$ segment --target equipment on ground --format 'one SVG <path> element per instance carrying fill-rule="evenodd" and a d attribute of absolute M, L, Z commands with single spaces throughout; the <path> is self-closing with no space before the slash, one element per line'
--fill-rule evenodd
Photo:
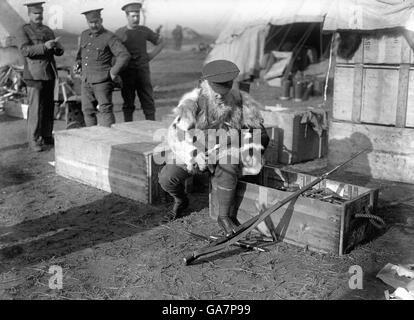
<path fill-rule="evenodd" d="M 286 199 L 275 204 L 271 207 L 265 210 L 257 216 L 251 219 L 239 227 L 235 232 L 235 233 L 227 237 L 223 237 L 213 242 L 206 247 L 195 252 L 191 255 L 183 259 L 186 265 L 190 265 L 199 258 L 225 249 L 239 241 L 249 234 L 251 232 L 268 217 L 284 206 L 311 189 L 318 184 L 362 154 L 368 151 L 368 148 L 355 155 L 350 159 L 334 168 L 334 169 L 326 173 L 296 192 L 286 198 Z"/>

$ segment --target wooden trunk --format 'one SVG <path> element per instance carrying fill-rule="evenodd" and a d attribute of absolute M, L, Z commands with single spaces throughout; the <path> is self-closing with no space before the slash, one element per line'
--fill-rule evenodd
<path fill-rule="evenodd" d="M 315 189 L 327 188 L 351 199 L 341 205 L 333 204 L 316 199 L 301 197 L 286 205 L 270 216 L 265 223 L 259 225 L 258 230 L 267 236 L 271 236 L 270 228 L 274 230 L 280 240 L 315 251 L 342 255 L 348 253 L 357 245 L 366 239 L 369 222 L 365 219 L 356 219 L 355 214 L 364 212 L 367 207 L 376 208 L 379 191 L 334 181 L 328 180 L 315 187 Z M 269 207 L 275 203 L 288 197 L 293 193 L 279 190 L 283 186 L 297 186 L 302 187 L 317 178 L 309 175 L 280 170 L 266 165 L 261 176 L 256 183 L 239 182 L 235 207 L 239 221 L 243 223 L 257 215 L 259 206 Z M 210 196 L 210 215 L 213 219 L 217 219 L 218 205 L 216 187 L 212 186 Z"/>
<path fill-rule="evenodd" d="M 399 30 L 385 31 L 383 30 L 379 33 L 375 33 L 364 35 L 363 36 L 362 42 L 355 54 L 348 60 L 337 57 L 337 62 L 340 63 L 355 64 L 359 63 L 372 64 L 395 64 L 414 63 L 414 56 L 413 52 L 405 38 Z"/>
<path fill-rule="evenodd" d="M 166 136 L 168 127 L 167 123 L 155 121 L 135 121 L 137 122 L 122 123 L 113 125 L 112 128 L 119 131 L 128 132 L 132 134 L 136 134 L 140 139 L 150 142 L 160 142 L 165 141 Z"/>
<path fill-rule="evenodd" d="M 55 137 L 56 169 L 57 174 L 65 177 L 97 188 L 105 191 L 114 193 L 127 198 L 145 203 L 153 204 L 160 200 L 161 191 L 158 182 L 158 173 L 162 167 L 154 162 L 154 149 L 159 143 L 141 142 L 137 136 L 132 134 L 101 127 L 88 128 L 56 132 Z"/>
<path fill-rule="evenodd" d="M 303 117 L 310 109 L 304 108 L 299 111 L 295 109 L 284 110 L 279 112 L 273 111 L 262 111 L 262 115 L 265 121 L 265 126 L 273 142 L 273 146 L 277 146 L 278 150 L 278 162 L 282 164 L 294 164 L 317 159 L 324 157 L 327 153 L 328 138 L 325 130 L 321 137 L 313 130 L 311 125 L 307 123 L 302 123 Z M 277 163 L 268 163 L 272 165 Z"/>
<path fill-rule="evenodd" d="M 6 101 L 4 105 L 4 109 L 6 113 L 8 116 L 27 120 L 28 116 L 28 111 L 29 107 L 27 104 L 23 104 L 19 102 L 10 100 L 11 101 Z"/>
<path fill-rule="evenodd" d="M 410 183 L 414 183 L 414 129 L 389 127 L 373 125 L 351 123 L 339 121 L 332 121 L 330 125 L 329 148 L 329 164 L 336 165 L 340 163 L 351 154 L 369 148 L 371 151 L 355 159 L 350 165 L 346 167 L 347 171 L 363 174 L 376 179 L 380 179 Z"/>
<path fill-rule="evenodd" d="M 361 65 L 337 65 L 335 73 L 335 84 L 334 95 L 333 118 L 336 120 L 342 120 L 357 123 L 363 123 L 393 126 L 401 128 L 410 127 L 414 127 L 414 68 L 407 65 L 394 66 L 374 65 Z"/>

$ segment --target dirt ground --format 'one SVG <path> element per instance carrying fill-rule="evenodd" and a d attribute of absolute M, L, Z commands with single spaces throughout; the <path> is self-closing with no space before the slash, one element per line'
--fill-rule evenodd
<path fill-rule="evenodd" d="M 329 254 L 318 254 L 284 243 L 269 244 L 269 253 L 257 253 L 235 249 L 203 260 L 192 266 L 184 266 L 182 258 L 205 244 L 186 235 L 185 230 L 207 235 L 218 234 L 218 227 L 208 216 L 208 190 L 200 190 L 191 196 L 191 216 L 169 223 L 166 212 L 170 204 L 164 204 L 156 207 L 140 204 L 57 176 L 51 163 L 54 159 L 54 149 L 40 154 L 29 153 L 25 144 L 24 121 L 0 115 L 0 299 L 90 299 L 231 300 L 235 299 L 266 300 L 306 299 L 313 300 L 354 299 L 384 299 L 384 291 L 393 289 L 376 278 L 376 274 L 388 263 L 414 263 L 414 186 L 366 179 L 345 174 L 336 175 L 338 179 L 368 186 L 381 187 L 380 201 L 378 214 L 386 220 L 388 227 L 371 242 L 359 247 L 350 254 L 342 257 Z M 160 114 L 167 113 L 185 89 L 173 85 L 197 81 L 204 56 L 190 51 L 183 54 L 166 51 L 153 64 L 153 76 Z M 350 278 L 349 267 L 360 265 L 364 272 L 363 290 L 350 290 L 348 283 Z M 50 266 L 60 266 L 63 270 L 63 290 L 49 289 Z M 298 170 L 309 172 L 324 172 L 327 161 L 316 162 L 294 166 Z M 57 121 L 56 130 L 63 128 L 63 123 Z M 171 90 L 161 90 L 167 85 Z"/>

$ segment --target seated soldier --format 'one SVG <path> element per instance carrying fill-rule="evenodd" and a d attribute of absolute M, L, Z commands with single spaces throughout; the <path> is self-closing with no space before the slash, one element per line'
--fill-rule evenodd
<path fill-rule="evenodd" d="M 269 143 L 269 138 L 263 126 L 263 120 L 258 107 L 261 106 L 247 94 L 233 88 L 233 84 L 240 72 L 238 68 L 234 63 L 224 60 L 218 60 L 207 64 L 203 70 L 203 77 L 199 87 L 183 97 L 175 111 L 176 118 L 168 131 L 168 143 L 175 161 L 169 161 L 160 174 L 159 179 L 161 187 L 174 198 L 175 202 L 172 211 L 175 219 L 182 217 L 184 211 L 188 206 L 189 202 L 184 190 L 184 182 L 191 175 L 208 170 L 211 174 L 212 182 L 218 189 L 219 216 L 218 223 L 227 235 L 231 234 L 240 224 L 231 212 L 231 206 L 234 204 L 239 177 L 246 175 L 258 175 L 262 168 L 262 156 Z"/>

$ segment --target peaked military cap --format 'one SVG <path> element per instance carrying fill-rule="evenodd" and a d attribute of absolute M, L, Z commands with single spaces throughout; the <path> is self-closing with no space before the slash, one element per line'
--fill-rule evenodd
<path fill-rule="evenodd" d="M 125 5 L 121 8 L 122 10 L 128 13 L 129 12 L 139 12 L 142 8 L 142 3 L 138 2 L 133 2 Z"/>
<path fill-rule="evenodd" d="M 32 3 L 28 3 L 24 4 L 28 9 L 29 12 L 36 13 L 40 13 L 44 11 L 43 4 L 46 2 L 30 2 Z"/>
<path fill-rule="evenodd" d="M 93 19 L 97 19 L 101 18 L 101 10 L 102 12 L 103 8 L 98 8 L 100 9 L 95 9 L 82 12 L 81 14 L 85 15 L 86 19 L 88 20 Z"/>
<path fill-rule="evenodd" d="M 233 62 L 225 60 L 218 60 L 208 63 L 203 69 L 203 79 L 207 80 L 214 83 L 223 83 L 231 81 L 237 78 L 240 73 L 239 69 Z"/>

